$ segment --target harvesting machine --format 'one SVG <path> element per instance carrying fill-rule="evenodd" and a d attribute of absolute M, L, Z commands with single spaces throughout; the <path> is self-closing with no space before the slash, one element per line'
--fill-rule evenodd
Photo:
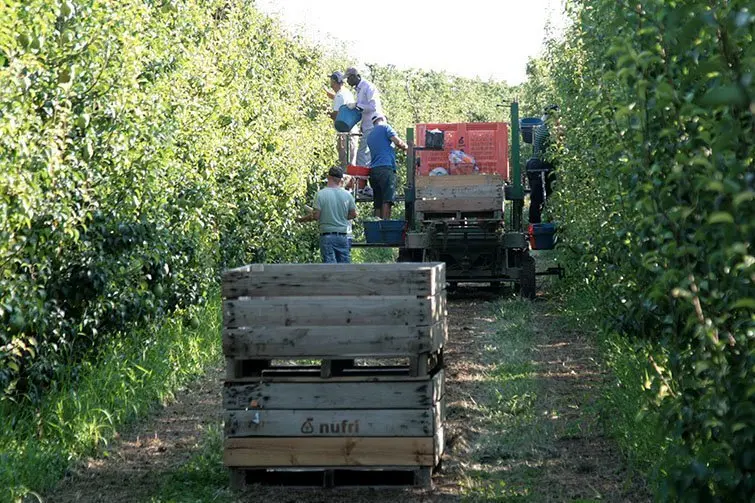
<path fill-rule="evenodd" d="M 523 297 L 533 298 L 536 291 L 536 276 L 540 274 L 561 274 L 559 267 L 536 273 L 535 258 L 529 253 L 536 243 L 523 221 L 523 212 L 525 189 L 522 184 L 520 160 L 520 125 L 517 102 L 511 102 L 511 123 L 417 124 L 417 138 L 423 137 L 424 144 L 411 148 L 406 157 L 407 179 L 405 190 L 405 223 L 403 232 L 389 239 L 399 250 L 399 261 L 417 261 L 446 262 L 446 275 L 451 289 L 459 283 L 487 283 L 494 287 L 506 283 L 513 284 Z M 415 130 L 410 128 L 407 132 L 407 142 L 414 144 Z M 509 128 L 511 133 L 509 164 Z M 372 223 L 389 225 L 391 221 Z M 381 246 L 374 242 L 366 246 Z"/>

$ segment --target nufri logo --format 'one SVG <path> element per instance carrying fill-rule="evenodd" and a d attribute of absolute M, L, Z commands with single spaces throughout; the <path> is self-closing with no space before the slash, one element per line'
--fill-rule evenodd
<path fill-rule="evenodd" d="M 308 416 L 302 424 L 301 429 L 301 434 L 310 435 L 316 432 L 320 435 L 334 435 L 355 434 L 359 434 L 359 420 L 344 420 L 340 422 L 320 422 L 315 425 L 314 418 Z"/>

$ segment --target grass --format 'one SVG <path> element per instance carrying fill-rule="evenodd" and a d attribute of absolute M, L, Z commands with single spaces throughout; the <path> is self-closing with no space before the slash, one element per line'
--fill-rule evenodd
<path fill-rule="evenodd" d="M 480 405 L 481 421 L 484 427 L 474 453 L 474 460 L 480 467 L 465 471 L 463 483 L 464 488 L 463 495 L 465 501 L 473 502 L 494 501 L 534 501 L 533 489 L 537 484 L 539 470 L 536 461 L 539 445 L 547 425 L 537 416 L 535 404 L 540 390 L 533 360 L 533 353 L 535 334 L 532 324 L 533 305 L 528 301 L 516 300 L 507 300 L 497 303 L 494 313 L 497 319 L 495 330 L 486 342 L 483 354 L 491 369 L 484 383 L 487 393 L 487 402 Z M 516 461 L 513 467 L 506 467 L 512 461 Z"/>
<path fill-rule="evenodd" d="M 597 403 L 604 428 L 615 441 L 633 471 L 641 474 L 651 485 L 651 489 L 657 489 L 658 480 L 653 474 L 658 473 L 665 462 L 669 440 L 663 436 L 664 428 L 661 417 L 655 409 L 649 407 L 652 397 L 643 386 L 647 376 L 649 358 L 654 355 L 659 362 L 660 349 L 640 341 L 631 341 L 617 333 L 600 329 L 595 306 L 601 305 L 590 291 L 582 291 L 577 294 L 567 295 L 563 312 L 565 321 L 572 327 L 587 333 L 596 333 L 595 340 L 603 364 L 610 372 L 610 377 L 600 391 L 600 397 Z"/>
<path fill-rule="evenodd" d="M 82 457 L 106 450 L 109 442 L 123 425 L 144 416 L 157 405 L 172 400 L 174 392 L 187 382 L 203 374 L 206 366 L 220 358 L 220 306 L 218 298 L 204 307 L 174 314 L 149 333 L 126 334 L 103 350 L 103 357 L 93 364 L 84 362 L 76 378 L 62 372 L 39 406 L 33 408 L 8 402 L 0 403 L 0 414 L 5 420 L 0 436 L 0 500 L 13 501 L 50 488 L 62 477 L 69 464 Z M 190 329 L 184 322 L 193 316 L 201 320 L 198 329 Z"/>
<path fill-rule="evenodd" d="M 198 453 L 193 456 L 187 464 L 166 474 L 163 478 L 163 482 L 149 502 L 154 503 L 230 502 L 234 500 L 236 495 L 229 487 L 229 471 L 222 465 L 223 439 L 223 431 L 219 423 L 205 430 L 202 445 Z"/>
<path fill-rule="evenodd" d="M 657 490 L 658 476 L 666 462 L 670 440 L 664 436 L 664 425 L 658 411 L 650 406 L 652 398 L 643 386 L 645 380 L 649 356 L 657 352 L 652 346 L 633 344 L 615 333 L 605 334 L 599 346 L 613 377 L 601 394 L 601 415 L 606 419 L 605 424 L 610 435 L 614 438 L 633 469 L 643 474 Z"/>

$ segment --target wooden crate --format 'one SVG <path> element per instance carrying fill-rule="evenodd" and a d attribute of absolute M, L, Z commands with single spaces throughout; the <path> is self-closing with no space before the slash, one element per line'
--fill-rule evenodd
<path fill-rule="evenodd" d="M 504 198 L 503 183 L 500 177 L 493 175 L 458 175 L 452 176 L 419 177 L 417 180 L 415 208 L 417 212 L 427 215 L 435 213 L 479 213 L 502 212 L 504 205 Z"/>
<path fill-rule="evenodd" d="M 223 275 L 222 294 L 225 298 L 256 297 L 325 296 L 364 296 L 411 295 L 420 297 L 433 296 L 445 290 L 445 267 L 438 263 L 395 263 L 393 264 L 254 264 L 226 271 Z"/>
<path fill-rule="evenodd" d="M 254 265 L 229 271 L 224 274 L 223 343 L 227 364 L 227 379 L 239 379 L 274 373 L 300 371 L 307 376 L 315 363 L 323 376 L 353 374 L 366 375 L 372 366 L 376 372 L 403 370 L 407 375 L 426 375 L 442 363 L 442 348 L 447 337 L 445 268 L 443 264 L 301 264 Z M 370 359 L 367 365 L 353 366 L 350 359 Z M 408 360 L 397 368 L 393 358 L 403 358 Z"/>
<path fill-rule="evenodd" d="M 223 348 L 227 363 L 223 398 L 225 429 L 224 463 L 231 469 L 235 486 L 251 481 L 314 480 L 329 485 L 346 485 L 347 475 L 355 469 L 371 472 L 369 476 L 357 477 L 379 485 L 392 485 L 390 481 L 409 480 L 412 485 L 428 485 L 431 471 L 439 463 L 443 450 L 443 422 L 445 415 L 443 347 L 447 338 L 445 264 L 303 264 L 253 265 L 228 271 L 223 276 Z"/>

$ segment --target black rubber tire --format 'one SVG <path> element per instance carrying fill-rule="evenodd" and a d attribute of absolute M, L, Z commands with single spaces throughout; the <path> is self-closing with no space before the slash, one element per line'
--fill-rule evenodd
<path fill-rule="evenodd" d="M 535 259 L 528 254 L 527 254 L 522 257 L 522 259 L 519 286 L 519 293 L 522 298 L 533 299 L 536 297 L 536 268 Z"/>

